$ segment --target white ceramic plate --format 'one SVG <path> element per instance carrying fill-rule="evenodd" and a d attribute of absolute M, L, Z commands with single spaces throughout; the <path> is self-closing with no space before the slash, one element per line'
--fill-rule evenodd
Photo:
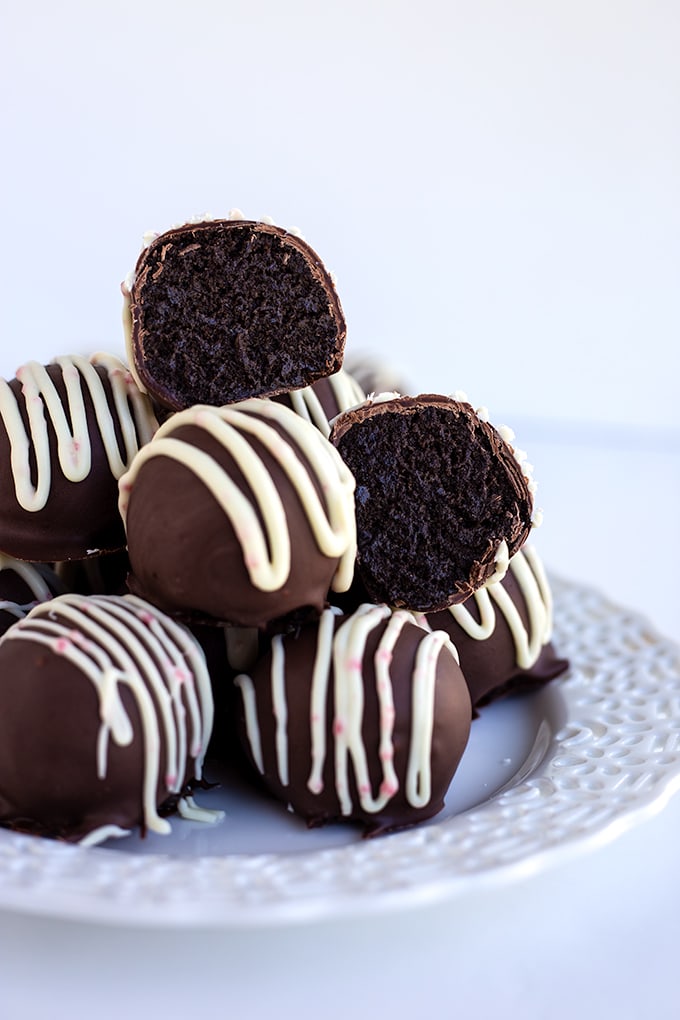
<path fill-rule="evenodd" d="M 0 906 L 24 912 L 107 923 L 166 926 L 261 926 L 413 907 L 471 891 L 480 883 L 511 881 L 611 839 L 661 807 L 680 785 L 680 648 L 654 634 L 639 616 L 609 604 L 597 592 L 554 580 L 557 648 L 572 661 L 571 673 L 536 693 L 489 706 L 473 724 L 471 739 L 441 815 L 419 828 L 371 840 L 361 840 L 354 829 L 339 825 L 311 831 L 277 805 L 231 782 L 203 803 L 224 808 L 227 818 L 215 827 L 176 820 L 170 837 L 129 838 L 90 850 L 0 831 Z"/>

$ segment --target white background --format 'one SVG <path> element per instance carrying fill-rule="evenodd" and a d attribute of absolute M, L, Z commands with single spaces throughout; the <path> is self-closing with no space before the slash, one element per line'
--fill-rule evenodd
<path fill-rule="evenodd" d="M 489 406 L 494 420 L 530 418 L 678 427 L 680 180 L 680 8 L 674 0 L 572 0 L 484 0 L 480 2 L 260 0 L 64 2 L 2 5 L 0 91 L 3 103 L 0 208 L 3 366 L 12 371 L 26 357 L 121 346 L 119 284 L 136 260 L 142 234 L 207 211 L 217 216 L 236 206 L 253 218 L 267 213 L 284 226 L 297 225 L 337 276 L 349 326 L 347 350 L 381 352 L 399 367 L 414 390 L 466 390 L 473 402 Z"/>
<path fill-rule="evenodd" d="M 536 540 L 549 567 L 644 613 L 660 629 L 677 639 L 679 614 L 680 392 L 678 273 L 680 265 L 680 5 L 674 0 L 481 0 L 477 2 L 213 2 L 63 3 L 3 4 L 0 13 L 0 224 L 1 369 L 8 375 L 23 361 L 79 350 L 122 349 L 119 283 L 134 264 L 143 233 L 202 213 L 223 214 L 233 207 L 300 228 L 336 275 L 348 322 L 348 355 L 373 351 L 394 364 L 415 390 L 464 391 L 514 427 L 535 464 L 546 521 Z M 662 813 L 604 847 L 525 880 L 394 917 L 321 922 L 289 930 L 212 933 L 116 929 L 0 913 L 0 981 L 8 1013 L 19 1020 L 61 1015 L 142 1018 L 153 1008 L 164 1018 L 232 1011 L 253 1017 L 359 1017 L 381 1011 L 396 1019 L 419 1017 L 627 1018 L 677 1016 L 680 804 L 676 796 Z"/>

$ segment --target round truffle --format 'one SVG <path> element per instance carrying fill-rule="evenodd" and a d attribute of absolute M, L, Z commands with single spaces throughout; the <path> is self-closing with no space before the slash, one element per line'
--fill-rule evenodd
<path fill-rule="evenodd" d="M 429 615 L 426 620 L 429 626 L 446 632 L 457 649 L 461 667 L 470 691 L 473 708 L 479 707 L 504 696 L 532 689 L 564 673 L 569 665 L 567 660 L 559 658 L 552 643 L 552 593 L 542 562 L 533 546 L 526 546 L 510 560 L 509 568 L 503 579 L 481 588 L 463 603 Z"/>
<path fill-rule="evenodd" d="M 110 354 L 95 354 L 90 357 L 61 356 L 45 367 L 31 361 L 20 368 L 11 382 L 0 380 L 0 469 L 5 483 L 0 490 L 0 549 L 17 558 L 35 562 L 53 562 L 79 558 L 125 547 L 125 534 L 118 510 L 118 481 L 141 446 L 150 439 L 157 424 L 148 399 L 139 390 L 123 363 Z"/>
<path fill-rule="evenodd" d="M 356 478 L 357 569 L 372 601 L 426 613 L 460 602 L 486 582 L 505 571 L 508 560 L 524 543 L 532 527 L 533 483 L 508 442 L 467 403 L 443 396 L 429 394 L 416 397 L 378 397 L 337 417 L 330 438 Z"/>
<path fill-rule="evenodd" d="M 140 255 L 132 278 L 122 286 L 130 310 L 125 312 L 129 357 L 141 384 L 160 404 L 177 411 L 198 403 L 221 405 L 256 396 L 267 396 L 304 386 L 341 368 L 347 327 L 334 284 L 318 255 L 300 237 L 272 224 L 238 219 L 228 219 L 186 224 L 156 236 Z"/>
<path fill-rule="evenodd" d="M 170 823 L 161 815 L 177 807 L 181 813 L 193 813 L 192 784 L 201 779 L 202 762 L 212 726 L 212 700 L 204 656 L 188 632 L 149 605 L 131 597 L 62 595 L 35 608 L 0 639 L 0 824 L 23 831 L 92 844 L 136 827 L 167 834 Z"/>
<path fill-rule="evenodd" d="M 255 399 L 220 408 L 200 406 L 173 415 L 139 454 L 122 480 L 120 508 L 126 524 L 131 570 L 129 588 L 169 612 L 195 622 L 216 620 L 258 628 L 292 612 L 322 611 L 329 586 L 343 590 L 351 581 L 355 552 L 354 479 L 334 448 L 316 428 L 285 407 L 270 400 Z"/>
<path fill-rule="evenodd" d="M 471 721 L 470 697 L 453 649 L 444 632 L 431 633 L 416 625 L 410 613 L 366 604 L 348 618 L 326 609 L 318 622 L 302 628 L 299 634 L 274 636 L 270 652 L 256 666 L 250 676 L 243 674 L 235 679 L 242 696 L 240 707 L 242 741 L 256 774 L 273 795 L 314 826 L 333 820 L 357 822 L 368 836 L 415 824 L 438 813 L 467 743 Z"/>

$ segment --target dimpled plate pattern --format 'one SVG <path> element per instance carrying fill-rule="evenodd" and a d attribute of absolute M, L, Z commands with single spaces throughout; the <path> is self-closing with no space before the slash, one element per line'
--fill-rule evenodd
<path fill-rule="evenodd" d="M 179 856 L 172 851 L 173 836 L 165 838 L 170 852 L 135 853 L 133 838 L 119 842 L 117 849 L 86 849 L 0 831 L 0 906 L 22 912 L 118 924 L 172 926 L 260 926 L 415 907 L 471 891 L 480 883 L 513 881 L 609 840 L 662 807 L 680 784 L 680 648 L 655 634 L 641 616 L 610 604 L 596 591 L 553 579 L 555 602 L 555 644 L 573 662 L 569 674 L 550 685 L 560 709 L 540 721 L 533 744 L 511 779 L 464 811 L 391 836 L 321 848 L 310 831 L 309 848 L 294 852 L 216 853 Z"/>

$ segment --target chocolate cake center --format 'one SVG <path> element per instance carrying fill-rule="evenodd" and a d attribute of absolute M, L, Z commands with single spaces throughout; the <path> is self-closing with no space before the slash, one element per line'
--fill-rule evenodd
<path fill-rule="evenodd" d="M 339 319 L 331 304 L 324 274 L 311 267 L 309 257 L 284 232 L 270 232 L 257 225 L 238 224 L 227 228 L 204 224 L 194 229 L 164 235 L 143 254 L 143 268 L 136 283 L 138 329 L 146 362 L 153 365 L 154 384 L 172 394 L 183 407 L 198 402 L 222 405 L 228 392 L 230 401 L 301 386 L 309 375 L 318 377 L 320 352 L 324 361 L 337 340 Z"/>
<path fill-rule="evenodd" d="M 338 448 L 355 475 L 359 558 L 361 572 L 368 589 L 393 605 L 424 611 L 433 605 L 450 603 L 452 594 L 468 578 L 478 575 L 481 558 L 488 559 L 501 538 L 515 531 L 520 517 L 516 493 L 504 469 L 499 471 L 498 456 L 484 430 L 477 428 L 469 415 L 430 405 L 409 412 L 377 414 L 355 423 L 339 439 Z"/>

